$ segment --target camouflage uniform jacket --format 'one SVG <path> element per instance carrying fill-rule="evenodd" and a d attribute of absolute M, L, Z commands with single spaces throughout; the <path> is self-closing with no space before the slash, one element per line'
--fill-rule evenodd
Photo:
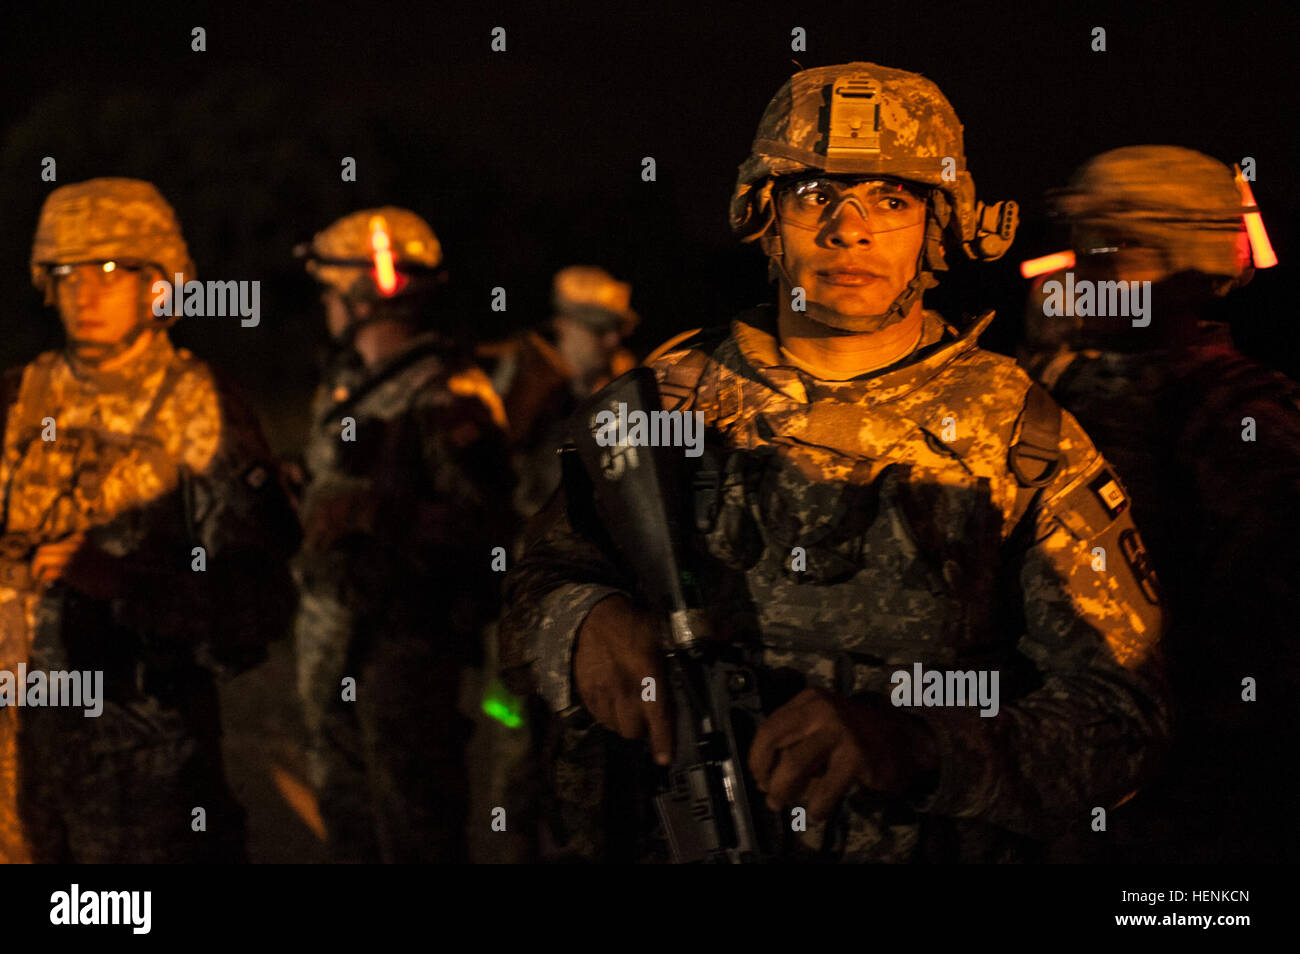
<path fill-rule="evenodd" d="M 452 360 L 436 335 L 421 335 L 373 373 L 356 370 L 327 382 L 317 394 L 306 458 L 308 482 L 299 508 L 305 539 L 293 567 L 305 603 L 300 611 L 353 620 L 371 619 L 378 627 L 412 633 L 459 632 L 457 655 L 474 652 L 469 635 L 485 622 L 497 602 L 499 578 L 489 570 L 493 546 L 509 547 L 509 529 L 501 501 L 508 498 L 510 469 L 502 448 L 503 414 L 486 376 L 473 365 Z"/>
<path fill-rule="evenodd" d="M 848 694 L 891 692 L 890 674 L 920 661 L 927 669 L 1000 669 L 1002 709 L 990 719 L 969 708 L 913 708 L 935 732 L 940 760 L 937 788 L 917 804 L 852 792 L 844 838 L 822 844 L 824 826 L 810 826 L 804 842 L 851 860 L 990 859 L 1007 857 L 1000 834 L 1040 837 L 1067 824 L 1085 825 L 1091 806 L 1112 806 L 1141 781 L 1168 729 L 1158 645 L 1163 626 L 1159 598 L 1119 482 L 1072 417 L 1060 415 L 1059 464 L 1039 490 L 1022 487 L 1008 466 L 1031 382 L 1012 360 L 975 346 L 991 312 L 960 333 L 928 311 L 920 347 L 900 363 L 848 382 L 822 382 L 781 360 L 772 308 L 740 315 L 721 342 L 700 335 L 652 361 L 667 407 L 703 411 L 708 438 L 730 456 L 712 529 L 698 542 L 717 560 L 743 575 L 740 600 L 713 608 L 734 621 L 746 618 L 769 666 L 794 667 L 812 684 Z M 560 493 L 531 530 L 527 554 L 508 577 L 503 639 L 516 665 L 530 665 L 539 691 L 557 712 L 578 705 L 570 680 L 574 635 L 592 605 L 611 594 L 635 589 L 601 547 L 574 529 L 582 504 Z M 806 552 L 806 570 L 792 570 L 795 546 Z M 677 374 L 688 362 L 703 373 Z"/>
<path fill-rule="evenodd" d="M 0 599 L 0 668 L 104 670 L 107 702 L 100 719 L 76 719 L 76 731 L 85 738 L 63 740 L 70 747 L 116 752 L 196 731 L 184 715 L 193 679 L 240 672 L 264 658 L 266 643 L 284 634 L 293 608 L 293 587 L 284 564 L 297 545 L 296 522 L 271 468 L 270 457 L 254 417 L 203 363 L 159 333 L 126 365 L 108 372 L 84 366 L 63 352 L 46 352 L 23 368 L 6 414 L 0 484 L 3 494 Z M 27 571 L 35 547 L 85 531 L 88 544 L 127 562 L 126 592 L 107 600 L 91 599 L 60 582 L 41 588 Z M 19 768 L 13 761 L 13 709 L 0 719 L 0 789 L 8 796 Z M 204 568 L 200 572 L 194 547 L 203 547 Z M 11 813 L 0 809 L 0 831 Z"/>

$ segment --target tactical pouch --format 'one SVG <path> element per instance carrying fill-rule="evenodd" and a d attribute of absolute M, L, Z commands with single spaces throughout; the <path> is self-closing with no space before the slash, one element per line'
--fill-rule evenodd
<path fill-rule="evenodd" d="M 872 462 L 862 461 L 856 464 L 849 480 L 842 482 L 820 482 L 809 478 L 800 463 L 785 456 L 774 456 L 768 463 L 757 490 L 757 502 L 761 524 L 766 530 L 768 550 L 775 555 L 787 576 L 793 580 L 826 583 L 840 582 L 854 576 L 862 566 L 862 540 L 867 528 L 874 522 L 879 506 L 879 475 L 871 481 Z M 806 569 L 793 570 L 791 557 L 794 547 L 802 548 L 806 558 Z"/>
<path fill-rule="evenodd" d="M 745 570 L 761 558 L 764 543 L 749 507 L 753 491 L 762 473 L 762 463 L 750 452 L 734 452 L 719 466 L 718 458 L 706 450 L 692 476 L 692 486 L 696 530 L 701 535 L 704 548 L 715 558 L 732 569 Z"/>

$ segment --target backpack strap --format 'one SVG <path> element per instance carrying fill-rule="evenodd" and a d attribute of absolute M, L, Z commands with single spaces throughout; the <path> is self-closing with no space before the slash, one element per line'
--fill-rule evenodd
<path fill-rule="evenodd" d="M 655 369 L 659 378 L 658 384 L 661 395 L 664 399 L 673 401 L 673 410 L 688 406 L 692 400 L 697 386 L 707 367 L 713 351 L 729 331 L 725 327 L 720 329 L 694 329 L 675 336 L 660 346 L 647 357 L 644 364 L 648 366 L 664 355 L 673 351 L 689 349 L 681 359 L 666 367 Z"/>
<path fill-rule="evenodd" d="M 702 351 L 691 351 L 681 360 L 666 369 L 659 384 L 660 393 L 664 400 L 673 400 L 673 409 L 679 409 L 689 405 L 694 396 L 695 390 L 706 369 L 710 356 Z"/>
<path fill-rule="evenodd" d="M 194 365 L 193 358 L 181 356 L 179 360 L 174 361 L 169 364 L 149 405 L 134 429 L 135 434 L 148 435 L 160 410 L 183 376 Z"/>
<path fill-rule="evenodd" d="M 1008 452 L 1008 463 L 1019 484 L 1015 506 L 1014 521 L 1017 524 L 1029 507 L 1033 497 L 1055 477 L 1063 464 L 1063 457 L 1059 449 L 1061 426 L 1061 408 L 1041 385 L 1034 383 L 1028 390 L 1023 407 L 1015 428 L 1015 435 Z"/>

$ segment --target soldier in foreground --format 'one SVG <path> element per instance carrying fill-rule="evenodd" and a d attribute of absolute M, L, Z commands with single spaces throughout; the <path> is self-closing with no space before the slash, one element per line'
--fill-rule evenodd
<path fill-rule="evenodd" d="M 388 207 L 349 214 L 315 236 L 306 252 L 308 270 L 321 283 L 329 333 L 352 360 L 318 391 L 306 459 L 308 481 L 300 507 L 305 543 L 294 564 L 302 596 L 295 631 L 300 690 L 309 737 L 309 767 L 335 861 L 429 862 L 465 860 L 467 787 L 465 749 L 471 723 L 457 709 L 462 667 L 479 660 L 481 628 L 496 611 L 500 577 L 490 569 L 493 547 L 509 547 L 510 470 L 503 448 L 504 417 L 488 379 L 431 325 L 430 297 L 442 278 L 440 243 L 424 220 L 406 209 Z"/>
<path fill-rule="evenodd" d="M 215 678 L 235 675 L 263 660 L 267 642 L 286 633 L 294 598 L 285 563 L 297 544 L 297 526 L 270 468 L 269 454 L 253 417 L 202 361 L 170 344 L 165 323 L 153 317 L 154 281 L 195 275 L 174 211 L 150 183 L 109 177 L 61 187 L 50 193 L 40 213 L 31 260 L 32 280 L 59 312 L 67 337 L 66 348 L 42 354 L 10 379 L 0 476 L 4 499 L 0 599 L 0 669 L 103 672 L 103 712 L 88 719 L 79 708 L 0 709 L 0 855 L 9 860 L 142 863 L 242 859 L 244 815 L 225 786 Z"/>
<path fill-rule="evenodd" d="M 780 856 L 861 861 L 1006 860 L 1038 857 L 1037 841 L 1064 827 L 1089 825 L 1094 807 L 1110 808 L 1141 783 L 1168 731 L 1158 654 L 1162 612 L 1119 481 L 1082 431 L 1010 360 L 975 345 L 992 313 L 958 326 L 923 307 L 922 296 L 955 251 L 984 260 L 1003 254 L 1015 229 L 1014 205 L 977 205 L 956 115 L 936 86 L 921 76 L 864 62 L 799 72 L 770 101 L 730 206 L 734 234 L 762 245 L 778 288 L 776 304 L 743 313 L 726 328 L 676 338 L 650 359 L 667 409 L 702 412 L 708 447 L 722 459 L 720 482 L 681 508 L 695 516 L 695 544 L 722 581 L 705 605 L 731 633 L 760 646 L 767 669 L 794 675 L 805 688 L 772 709 L 748 748 L 748 769 L 787 829 L 798 807 L 812 823 L 788 839 Z M 559 800 L 552 833 L 578 857 L 597 859 L 663 856 L 645 806 L 654 778 L 621 740 L 647 737 L 656 763 L 667 765 L 674 742 L 665 692 L 648 702 L 644 679 L 662 680 L 660 623 L 636 605 L 637 582 L 623 573 L 608 544 L 621 528 L 597 524 L 587 489 L 576 479 L 555 496 L 530 531 L 527 552 L 508 577 L 503 639 L 509 663 L 530 668 L 539 692 L 562 718 L 553 773 Z M 1001 706 L 992 718 L 960 705 L 904 709 L 890 703 L 895 672 L 925 669 L 997 672 Z"/>
<path fill-rule="evenodd" d="M 1300 558 L 1293 538 L 1300 523 L 1300 386 L 1239 353 L 1226 324 L 1206 319 L 1209 304 L 1248 282 L 1256 269 L 1276 263 L 1261 225 L 1251 241 L 1246 217 L 1260 215 L 1227 166 L 1194 150 L 1171 146 L 1132 146 L 1094 156 L 1050 199 L 1055 216 L 1069 228 L 1076 282 L 1149 283 L 1151 312 L 1138 322 L 1112 314 L 1045 314 L 1043 286 L 1065 274 L 1045 274 L 1030 299 L 1030 342 L 1057 344 L 1025 352 L 1025 366 L 1086 428 L 1137 498 L 1135 508 L 1167 592 L 1172 622 L 1167 651 L 1176 710 L 1176 739 L 1165 775 L 1116 814 L 1112 837 L 1085 841 L 1092 858 L 1129 861 L 1276 861 L 1297 856 L 1296 826 L 1286 821 L 1299 794 L 1275 769 L 1286 761 L 1297 714 L 1290 690 L 1300 676 L 1293 632 L 1300 613 Z M 1256 696 L 1242 682 L 1258 682 Z"/>

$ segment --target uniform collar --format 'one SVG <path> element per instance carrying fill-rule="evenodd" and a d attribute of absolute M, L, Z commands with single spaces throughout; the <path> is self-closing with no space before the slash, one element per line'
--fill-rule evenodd
<path fill-rule="evenodd" d="M 955 359 L 976 347 L 978 338 L 995 316 L 992 310 L 983 313 L 968 324 L 964 330 L 959 330 L 936 312 L 924 311 L 921 341 L 915 350 L 895 364 L 846 381 L 822 381 L 788 362 L 780 353 L 775 307 L 764 305 L 738 316 L 731 322 L 731 333 L 743 358 L 761 381 L 799 403 L 808 403 L 821 396 L 854 401 L 866 393 L 891 392 L 906 393 L 921 387 Z"/>
<path fill-rule="evenodd" d="M 100 370 L 97 366 L 80 360 L 67 348 L 62 353 L 63 364 L 74 380 L 91 391 L 100 392 L 120 392 L 138 388 L 142 382 L 171 363 L 176 353 L 166 333 L 158 329 L 145 348 L 128 362 L 109 371 Z"/>
<path fill-rule="evenodd" d="M 433 330 L 412 336 L 405 345 L 372 371 L 367 371 L 362 364 L 355 362 L 345 365 L 339 364 L 339 374 L 332 380 L 333 388 L 330 405 L 325 411 L 323 420 L 330 420 L 340 407 L 357 403 L 362 397 L 415 364 L 430 356 L 442 357 L 447 349 L 446 339 Z"/>
<path fill-rule="evenodd" d="M 403 369 L 428 355 L 445 353 L 447 346 L 445 339 L 435 331 L 428 331 L 416 335 L 409 339 L 403 347 L 366 375 L 366 383 L 371 386 L 393 376 Z"/>

